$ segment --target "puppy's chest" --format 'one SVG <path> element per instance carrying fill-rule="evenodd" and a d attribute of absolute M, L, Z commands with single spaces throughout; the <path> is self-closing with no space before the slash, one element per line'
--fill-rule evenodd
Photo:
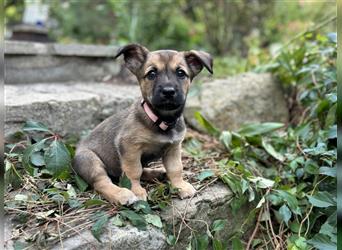
<path fill-rule="evenodd" d="M 143 145 L 142 152 L 141 163 L 142 161 L 143 166 L 147 165 L 149 162 L 157 160 L 161 158 L 165 153 L 168 149 L 170 147 L 174 144 L 180 144 L 183 138 L 180 134 L 176 134 L 171 136 L 159 135 L 155 137 L 154 138 Z"/>

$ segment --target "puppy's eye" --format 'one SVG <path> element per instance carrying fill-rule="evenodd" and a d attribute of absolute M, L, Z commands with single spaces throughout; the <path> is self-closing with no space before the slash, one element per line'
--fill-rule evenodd
<path fill-rule="evenodd" d="M 184 70 L 180 69 L 177 69 L 176 72 L 177 77 L 181 79 L 183 79 L 187 76 Z"/>
<path fill-rule="evenodd" d="M 154 81 L 157 75 L 157 71 L 155 70 L 150 70 L 146 75 L 147 79 L 152 81 L 153 79 Z"/>

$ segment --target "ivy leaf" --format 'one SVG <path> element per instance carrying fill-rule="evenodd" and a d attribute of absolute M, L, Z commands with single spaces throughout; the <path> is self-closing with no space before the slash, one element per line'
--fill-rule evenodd
<path fill-rule="evenodd" d="M 202 234 L 204 235 L 194 235 L 194 236 L 191 241 L 192 244 L 191 244 L 193 248 L 190 249 L 203 250 L 207 250 L 208 248 L 209 243 L 209 239 L 207 234 Z"/>
<path fill-rule="evenodd" d="M 254 183 L 255 183 L 258 188 L 264 188 L 262 189 L 273 187 L 274 183 L 274 181 L 261 177 L 249 177 L 248 180 Z"/>
<path fill-rule="evenodd" d="M 232 249 L 235 250 L 243 250 L 244 248 L 240 239 L 236 237 L 235 236 L 232 240 Z"/>
<path fill-rule="evenodd" d="M 230 149 L 230 146 L 232 142 L 232 133 L 228 131 L 223 131 L 221 134 L 219 139 L 221 142 L 226 148 L 226 149 Z"/>
<path fill-rule="evenodd" d="M 328 138 L 331 139 L 337 138 L 337 126 L 336 124 L 332 126 L 331 126 L 328 133 Z"/>
<path fill-rule="evenodd" d="M 37 152 L 33 152 L 30 158 L 31 162 L 34 166 L 44 166 L 45 164 L 44 158 L 42 154 L 43 153 Z"/>
<path fill-rule="evenodd" d="M 48 139 L 44 139 L 36 143 L 29 146 L 24 150 L 22 158 L 22 162 L 24 166 L 24 167 L 29 168 L 31 167 L 31 158 L 32 154 L 41 150 L 45 147 L 45 143 L 47 140 Z"/>
<path fill-rule="evenodd" d="M 117 214 L 117 215 L 113 217 L 110 221 L 112 224 L 118 227 L 122 227 L 124 224 L 124 222 L 119 214 Z"/>
<path fill-rule="evenodd" d="M 152 211 L 149 204 L 148 203 L 148 202 L 141 200 L 138 201 L 133 204 L 134 209 L 138 212 L 141 211 L 146 214 L 148 214 L 152 213 Z"/>
<path fill-rule="evenodd" d="M 283 127 L 285 125 L 282 123 L 275 123 L 269 122 L 271 123 L 262 123 L 258 124 L 254 123 L 246 125 L 245 125 L 237 131 L 242 135 L 252 137 L 250 136 L 260 135 L 271 132 L 278 129 Z"/>
<path fill-rule="evenodd" d="M 108 203 L 102 200 L 96 199 L 89 199 L 91 200 L 87 200 L 84 204 L 84 207 L 88 207 L 92 206 L 101 205 L 107 204 Z"/>
<path fill-rule="evenodd" d="M 122 187 L 129 189 L 131 189 L 131 182 L 128 177 L 124 174 L 120 177 L 119 184 L 119 186 Z"/>
<path fill-rule="evenodd" d="M 75 177 L 75 181 L 78 188 L 81 192 L 83 192 L 87 189 L 88 185 L 80 176 L 76 174 Z"/>
<path fill-rule="evenodd" d="M 213 125 L 198 111 L 197 110 L 194 114 L 194 116 L 197 121 L 202 127 L 206 129 L 208 133 L 214 136 L 218 136 L 219 132 L 219 130 Z"/>
<path fill-rule="evenodd" d="M 50 145 L 48 149 L 45 152 L 44 157 L 46 164 L 46 168 L 53 173 L 54 176 L 57 176 L 68 169 L 71 162 L 71 158 L 69 152 L 63 143 L 58 140 L 54 140 Z"/>
<path fill-rule="evenodd" d="M 146 222 L 155 226 L 159 228 L 162 228 L 163 227 L 161 219 L 158 215 L 151 214 L 148 214 L 144 215 Z"/>
<path fill-rule="evenodd" d="M 316 234 L 313 238 L 307 241 L 310 244 L 315 248 L 319 250 L 336 250 L 337 248 L 337 247 L 336 243 L 333 243 L 327 235 L 320 234 Z"/>
<path fill-rule="evenodd" d="M 51 134 L 53 134 L 54 133 L 50 131 L 47 126 L 40 122 L 32 121 L 27 121 L 24 125 L 22 129 L 22 130 L 26 132 L 30 131 L 34 131 L 47 132 Z"/>
<path fill-rule="evenodd" d="M 145 218 L 142 216 L 133 211 L 127 210 L 122 210 L 124 211 L 120 211 L 120 215 L 125 218 L 129 220 L 132 224 L 133 225 L 137 227 L 137 228 L 142 230 L 146 230 L 147 223 L 146 222 Z"/>
<path fill-rule="evenodd" d="M 264 149 L 265 149 L 267 153 L 271 155 L 273 157 L 281 162 L 283 162 L 285 159 L 283 155 L 282 155 L 274 149 L 274 148 L 271 144 L 267 143 L 265 139 L 263 137 L 262 141 L 262 145 Z"/>
<path fill-rule="evenodd" d="M 215 220 L 212 224 L 211 228 L 213 229 L 211 230 L 215 232 L 223 230 L 226 224 L 226 220 L 218 219 L 219 220 Z"/>
<path fill-rule="evenodd" d="M 292 212 L 296 214 L 301 215 L 301 211 L 298 205 L 298 201 L 296 197 L 292 194 L 286 191 L 282 190 L 276 190 L 276 191 L 278 194 L 282 199 L 282 200 L 286 202 L 289 207 L 292 211 Z"/>
<path fill-rule="evenodd" d="M 199 175 L 198 173 L 197 178 L 199 181 L 202 181 L 210 177 L 214 176 L 214 172 L 211 170 L 206 170 L 202 171 Z"/>
<path fill-rule="evenodd" d="M 314 195 L 313 196 L 307 195 L 308 198 L 310 203 L 314 206 L 317 207 L 324 208 L 332 206 L 336 206 L 336 202 L 332 195 L 329 193 L 325 191 L 323 192 L 318 192 Z"/>
<path fill-rule="evenodd" d="M 91 229 L 91 231 L 94 237 L 100 242 L 101 242 L 100 237 L 101 234 L 104 228 L 104 227 L 108 220 L 108 215 L 104 214 L 94 223 Z"/>
<path fill-rule="evenodd" d="M 335 167 L 328 167 L 322 166 L 324 167 L 320 167 L 319 170 L 319 174 L 333 177 L 336 177 L 336 173 L 337 169 L 335 165 Z"/>
<path fill-rule="evenodd" d="M 279 210 L 279 214 L 281 218 L 286 224 L 288 227 L 288 222 L 290 219 L 292 214 L 289 208 L 284 204 Z"/>

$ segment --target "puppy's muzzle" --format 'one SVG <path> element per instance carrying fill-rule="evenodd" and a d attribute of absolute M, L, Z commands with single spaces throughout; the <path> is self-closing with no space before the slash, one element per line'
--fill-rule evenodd
<path fill-rule="evenodd" d="M 168 87 L 163 87 L 161 91 L 161 94 L 164 99 L 172 100 L 175 96 L 176 95 L 176 91 L 174 87 L 170 86 L 166 86 Z"/>

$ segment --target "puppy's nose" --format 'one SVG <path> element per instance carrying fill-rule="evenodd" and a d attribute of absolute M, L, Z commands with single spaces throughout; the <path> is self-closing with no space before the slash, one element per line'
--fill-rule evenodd
<path fill-rule="evenodd" d="M 176 92 L 174 87 L 167 86 L 169 87 L 164 87 L 162 90 L 162 94 L 163 94 L 165 98 L 170 98 L 174 97 Z"/>

